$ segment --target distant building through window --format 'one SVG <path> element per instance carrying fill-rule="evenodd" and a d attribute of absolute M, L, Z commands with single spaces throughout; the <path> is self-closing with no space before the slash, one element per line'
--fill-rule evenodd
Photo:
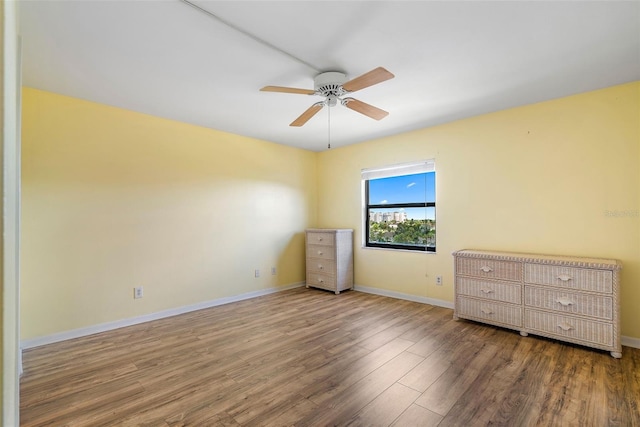
<path fill-rule="evenodd" d="M 431 160 L 420 162 L 362 170 L 365 213 L 365 246 L 369 247 L 436 252 L 436 236 L 435 163 Z"/>

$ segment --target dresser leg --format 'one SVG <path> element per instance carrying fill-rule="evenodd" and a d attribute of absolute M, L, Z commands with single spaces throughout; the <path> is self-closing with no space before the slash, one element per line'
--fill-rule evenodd
<path fill-rule="evenodd" d="M 620 352 L 610 352 L 611 356 L 617 359 L 621 358 L 622 357 L 622 353 Z"/>
<path fill-rule="evenodd" d="M 338 295 L 340 294 L 340 291 L 335 291 L 335 294 Z"/>
<path fill-rule="evenodd" d="M 520 335 L 524 337 L 525 337 L 529 335 L 529 333 L 524 331 L 520 331 Z"/>
<path fill-rule="evenodd" d="M 308 290 L 309 286 L 307 283 L 305 286 Z"/>

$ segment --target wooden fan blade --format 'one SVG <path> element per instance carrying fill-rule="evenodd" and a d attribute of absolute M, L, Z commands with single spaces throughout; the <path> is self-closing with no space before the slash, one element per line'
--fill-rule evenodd
<path fill-rule="evenodd" d="M 376 120 L 381 120 L 389 114 L 388 112 L 353 98 L 346 98 L 344 104 L 346 107 Z"/>
<path fill-rule="evenodd" d="M 311 95 L 316 94 L 314 90 L 295 88 L 275 86 L 266 86 L 262 88 L 261 87 L 260 91 L 287 93 L 300 94 Z"/>
<path fill-rule="evenodd" d="M 321 102 L 314 104 L 303 113 L 295 120 L 289 126 L 297 127 L 301 127 L 310 119 L 322 109 L 324 104 Z"/>
<path fill-rule="evenodd" d="M 351 80 L 343 84 L 343 87 L 346 91 L 351 92 L 357 91 L 370 86 L 377 84 L 395 77 L 395 76 L 383 67 L 379 67 Z"/>

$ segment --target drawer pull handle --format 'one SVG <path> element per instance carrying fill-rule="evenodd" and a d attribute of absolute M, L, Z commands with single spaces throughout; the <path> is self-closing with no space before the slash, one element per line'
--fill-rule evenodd
<path fill-rule="evenodd" d="M 318 281 L 319 283 L 323 283 L 324 281 L 324 280 L 319 278 Z"/>
<path fill-rule="evenodd" d="M 322 241 L 324 239 L 322 237 L 318 237 L 318 241 Z"/>
<path fill-rule="evenodd" d="M 556 278 L 564 282 L 566 282 L 572 279 L 572 277 L 566 274 L 561 274 Z"/>
<path fill-rule="evenodd" d="M 318 255 L 323 255 L 323 252 L 322 251 L 318 251 Z"/>
<path fill-rule="evenodd" d="M 558 327 L 563 330 L 565 331 L 569 331 L 573 329 L 574 329 L 573 326 L 565 322 L 564 322 L 560 324 L 559 323 Z"/>
<path fill-rule="evenodd" d="M 318 267 L 321 271 L 322 270 L 324 269 L 323 265 L 318 265 Z"/>
<path fill-rule="evenodd" d="M 559 298 L 555 301 L 565 307 L 575 304 L 573 302 L 567 298 Z"/>
<path fill-rule="evenodd" d="M 480 289 L 483 293 L 488 294 L 495 292 L 492 289 L 488 288 L 482 288 Z"/>
<path fill-rule="evenodd" d="M 490 309 L 486 308 L 482 308 L 481 311 L 483 313 L 487 315 L 493 314 L 493 311 Z"/>
<path fill-rule="evenodd" d="M 491 267 L 487 266 L 482 266 L 480 269 L 484 272 L 486 273 L 491 272 L 494 270 Z"/>

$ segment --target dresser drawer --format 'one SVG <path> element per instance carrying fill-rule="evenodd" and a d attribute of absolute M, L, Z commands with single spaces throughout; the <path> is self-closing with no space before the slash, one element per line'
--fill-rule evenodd
<path fill-rule="evenodd" d="M 319 273 L 307 272 L 306 283 L 307 286 L 311 286 L 321 288 L 332 290 L 336 290 L 336 277 L 334 276 Z"/>
<path fill-rule="evenodd" d="M 311 258 L 315 258 L 327 260 L 335 260 L 335 249 L 331 247 L 322 246 L 316 245 L 307 245 L 307 259 Z"/>
<path fill-rule="evenodd" d="M 464 295 L 491 300 L 520 304 L 522 291 L 521 285 L 513 283 L 491 281 L 466 277 L 456 277 L 456 292 L 461 295 Z"/>
<path fill-rule="evenodd" d="M 456 274 L 461 275 L 483 278 L 498 279 L 517 281 L 522 281 L 522 264 L 517 262 L 470 258 L 459 257 L 456 261 Z"/>
<path fill-rule="evenodd" d="M 609 270 L 600 270 L 537 264 L 525 264 L 525 282 L 527 283 L 559 287 L 562 288 L 611 294 L 613 287 L 613 273 Z"/>
<path fill-rule="evenodd" d="M 525 329 L 534 333 L 538 332 L 548 337 L 563 339 L 570 341 L 578 341 L 595 346 L 613 347 L 614 343 L 614 336 L 613 325 L 610 323 L 601 322 L 569 316 L 530 309 L 525 309 Z"/>
<path fill-rule="evenodd" d="M 458 317 L 468 318 L 501 325 L 505 325 L 515 327 L 522 327 L 522 315 L 521 306 L 476 299 L 460 296 L 456 299 L 458 304 L 456 308 Z"/>
<path fill-rule="evenodd" d="M 315 273 L 326 274 L 334 276 L 336 275 L 336 262 L 333 260 L 318 259 L 308 258 L 306 263 L 307 271 Z"/>
<path fill-rule="evenodd" d="M 574 314 L 594 317 L 609 321 L 613 320 L 613 299 L 609 296 L 580 293 L 568 292 L 549 288 L 529 286 L 525 286 L 525 305 L 532 307 L 556 311 L 568 314 Z"/>
<path fill-rule="evenodd" d="M 334 246 L 335 242 L 335 234 L 327 232 L 318 232 L 310 231 L 306 233 L 307 240 L 307 244 L 311 245 Z"/>

